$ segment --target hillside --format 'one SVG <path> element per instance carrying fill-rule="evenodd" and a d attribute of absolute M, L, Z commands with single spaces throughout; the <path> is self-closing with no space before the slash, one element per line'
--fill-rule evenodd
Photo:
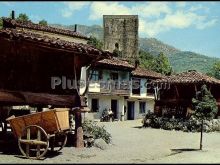
<path fill-rule="evenodd" d="M 181 72 L 186 71 L 192 69 L 205 73 L 209 72 L 209 71 L 214 63 L 218 60 L 220 60 L 219 58 L 210 57 L 192 52 L 188 51 L 182 51 L 170 45 L 164 43 L 155 38 L 139 38 L 140 49 L 142 49 L 145 51 L 149 52 L 154 55 L 156 55 L 162 52 L 166 55 L 167 55 L 170 61 L 172 67 L 175 72 Z M 87 25 L 77 25 L 77 31 L 78 31 L 88 36 L 95 36 L 98 40 L 103 40 L 103 28 L 99 25 L 85 26 Z M 66 26 L 61 25 L 57 24 L 54 24 L 50 26 L 52 26 L 74 30 L 75 26 L 74 25 Z"/>
<path fill-rule="evenodd" d="M 214 63 L 218 60 L 220 60 L 219 58 L 210 57 L 192 52 L 186 51 L 181 51 L 181 52 L 174 54 L 168 57 L 170 61 L 171 65 L 173 68 L 175 72 L 181 72 L 186 71 L 192 69 L 190 70 L 195 70 L 199 71 L 203 73 L 205 73 L 209 72 Z"/>
<path fill-rule="evenodd" d="M 140 45 L 140 48 L 152 54 L 152 55 L 156 55 L 160 52 L 162 52 L 166 55 L 169 56 L 176 53 L 180 53 L 181 51 L 177 49 L 172 46 L 166 44 L 154 38 L 141 38 L 139 39 L 140 43 L 139 41 Z"/>

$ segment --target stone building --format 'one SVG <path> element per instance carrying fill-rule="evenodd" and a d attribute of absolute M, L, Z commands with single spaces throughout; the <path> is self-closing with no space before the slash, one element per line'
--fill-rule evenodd
<path fill-rule="evenodd" d="M 138 40 L 138 25 L 139 27 L 138 19 L 138 15 L 103 15 L 104 38 L 104 48 L 105 50 L 109 50 L 111 52 L 119 52 L 117 56 L 128 59 L 133 63 L 138 56 L 139 49 Z"/>

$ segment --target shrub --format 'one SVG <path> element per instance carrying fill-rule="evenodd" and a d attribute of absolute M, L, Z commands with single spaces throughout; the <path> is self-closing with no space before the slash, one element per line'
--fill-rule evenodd
<path fill-rule="evenodd" d="M 107 132 L 104 126 L 98 126 L 96 122 L 95 124 L 95 122 L 90 120 L 86 120 L 82 125 L 84 133 L 92 135 L 95 138 L 93 139 L 98 139 L 102 138 L 108 145 L 111 141 L 111 137 L 112 138 L 110 133 Z"/>
<path fill-rule="evenodd" d="M 196 118 L 193 116 L 191 116 L 191 118 L 186 120 L 181 118 L 171 119 L 173 118 L 161 117 L 156 117 L 152 112 L 148 112 L 150 113 L 147 113 L 143 120 L 143 127 L 159 128 L 167 130 L 180 130 L 186 132 L 200 132 L 201 128 L 201 121 Z M 204 132 L 207 132 L 220 131 L 220 120 L 218 119 L 215 119 L 211 120 L 204 120 L 204 126 L 203 124 Z"/>

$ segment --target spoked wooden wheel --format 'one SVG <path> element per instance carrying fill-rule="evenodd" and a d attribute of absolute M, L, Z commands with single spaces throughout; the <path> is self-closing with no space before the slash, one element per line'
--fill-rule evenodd
<path fill-rule="evenodd" d="M 60 132 L 62 133 L 58 133 L 51 137 L 50 140 L 50 151 L 55 152 L 57 152 L 61 150 L 66 144 L 67 140 L 67 136 L 65 132 Z"/>
<path fill-rule="evenodd" d="M 23 131 L 21 136 L 19 137 L 18 142 L 19 148 L 21 152 L 25 157 L 33 159 L 39 159 L 43 157 L 46 153 L 48 149 L 49 145 L 49 138 L 47 134 L 43 128 L 39 126 L 35 125 L 32 125 L 25 127 Z"/>

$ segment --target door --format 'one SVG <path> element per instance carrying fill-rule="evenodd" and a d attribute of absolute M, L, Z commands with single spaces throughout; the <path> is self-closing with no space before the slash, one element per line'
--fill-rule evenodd
<path fill-rule="evenodd" d="M 116 104 L 118 104 L 117 100 L 111 100 L 111 109 L 114 114 L 114 119 L 118 119 L 117 113 L 118 111 L 118 105 Z"/>
<path fill-rule="evenodd" d="M 91 107 L 92 112 L 98 112 L 99 106 L 98 99 L 92 99 L 92 104 L 91 102 L 92 105 L 92 109 Z"/>
<path fill-rule="evenodd" d="M 127 119 L 130 120 L 134 120 L 134 101 L 128 101 L 127 104 L 127 108 L 128 106 L 127 111 Z"/>

